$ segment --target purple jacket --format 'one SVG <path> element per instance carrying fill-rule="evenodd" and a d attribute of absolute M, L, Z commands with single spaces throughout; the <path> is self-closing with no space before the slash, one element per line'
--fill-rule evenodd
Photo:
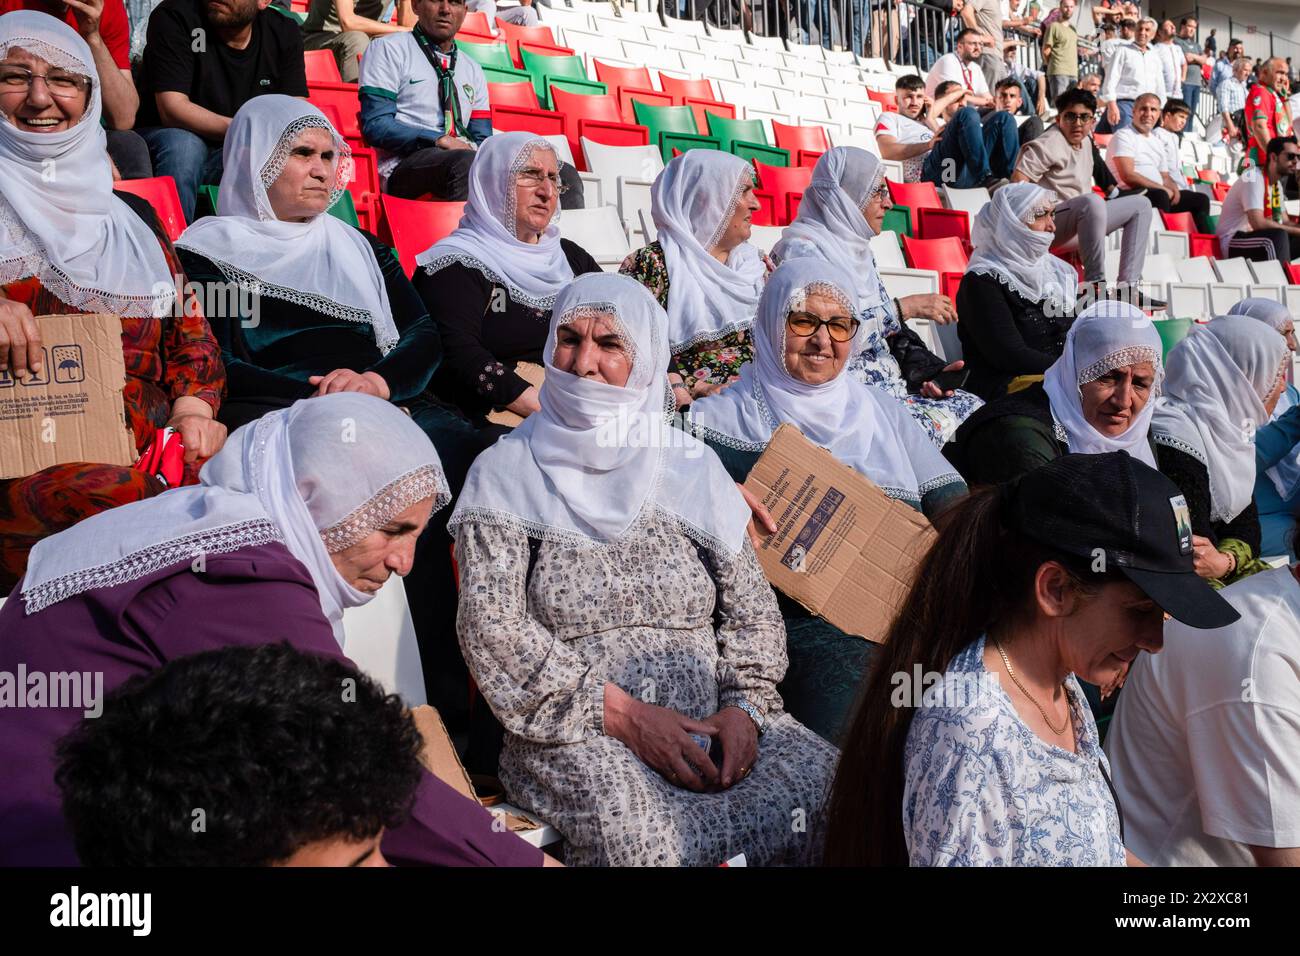
<path fill-rule="evenodd" d="M 282 544 L 274 543 L 207 557 L 203 573 L 193 573 L 187 561 L 122 585 L 88 591 L 27 617 L 18 587 L 0 612 L 0 672 L 17 677 L 20 667 L 27 673 L 101 673 L 104 695 L 133 676 L 147 672 L 175 658 L 225 646 L 287 641 L 301 651 L 344 658 L 321 609 L 309 573 Z M 85 708 L 17 707 L 0 707 L 0 865 L 77 865 L 71 837 L 62 818 L 60 796 L 54 781 L 54 744 L 82 718 Z M 385 835 L 382 850 L 390 861 L 409 864 L 537 866 L 542 862 L 541 852 L 510 832 L 493 830 L 491 814 L 425 771 L 409 822 Z"/>

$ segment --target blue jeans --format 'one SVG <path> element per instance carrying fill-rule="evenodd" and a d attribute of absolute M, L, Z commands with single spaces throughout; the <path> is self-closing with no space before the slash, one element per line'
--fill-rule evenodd
<path fill-rule="evenodd" d="M 964 189 L 977 187 L 991 176 L 1005 178 L 1010 176 L 1019 146 L 1019 134 L 1014 118 L 1005 111 L 991 112 L 982 122 L 977 109 L 963 106 L 952 118 L 935 148 L 927 154 L 923 165 L 922 180 Z"/>
<path fill-rule="evenodd" d="M 1182 97 L 1187 104 L 1190 110 L 1190 115 L 1186 124 L 1185 131 L 1194 129 L 1197 113 L 1197 109 L 1201 87 L 1200 81 L 1195 83 L 1186 83 L 1182 84 Z"/>
<path fill-rule="evenodd" d="M 1096 131 L 1102 133 L 1114 133 L 1131 125 L 1133 111 L 1135 100 L 1124 99 L 1117 101 L 1120 117 L 1119 122 L 1113 126 L 1105 119 L 1105 109 L 1101 110 L 1101 118 L 1097 124 Z"/>
<path fill-rule="evenodd" d="M 154 127 L 137 130 L 147 143 L 153 162 L 155 176 L 171 176 L 175 182 L 186 221 L 193 222 L 199 185 L 220 183 L 223 167 L 222 146 L 213 146 L 194 133 L 184 129 Z"/>

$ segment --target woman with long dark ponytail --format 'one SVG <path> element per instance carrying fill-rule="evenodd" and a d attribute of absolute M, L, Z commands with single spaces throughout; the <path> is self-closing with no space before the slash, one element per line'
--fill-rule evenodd
<path fill-rule="evenodd" d="M 1106 686 L 1122 676 L 1139 651 L 1158 652 L 1165 613 L 1196 627 L 1218 627 L 1235 620 L 1237 614 L 1194 573 L 1187 510 L 1175 486 L 1153 469 L 1122 453 L 1065 456 L 1010 484 L 981 490 L 949 509 L 938 522 L 939 533 L 862 689 L 828 802 L 827 865 L 1124 865 L 1122 828 L 1093 720 L 1074 676 Z"/>

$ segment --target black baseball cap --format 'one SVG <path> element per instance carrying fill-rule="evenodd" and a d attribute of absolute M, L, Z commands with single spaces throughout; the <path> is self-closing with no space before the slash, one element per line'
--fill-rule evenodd
<path fill-rule="evenodd" d="M 1182 623 L 1198 628 L 1222 628 L 1240 619 L 1238 611 L 1194 571 L 1190 513 L 1182 492 L 1169 478 L 1123 451 L 1103 454 L 1067 454 L 1027 474 L 1003 489 L 1010 522 L 1020 533 L 1061 552 L 1093 561 L 1104 553 L 1105 568 L 1119 570 L 1161 608 Z"/>

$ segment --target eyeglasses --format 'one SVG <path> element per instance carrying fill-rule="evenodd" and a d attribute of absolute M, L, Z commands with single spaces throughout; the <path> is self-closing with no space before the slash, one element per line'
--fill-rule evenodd
<path fill-rule="evenodd" d="M 1284 151 L 1281 154 L 1284 162 L 1293 163 L 1300 161 L 1300 152 Z"/>
<path fill-rule="evenodd" d="M 85 92 L 91 87 L 91 78 L 81 74 L 60 71 L 46 74 L 36 74 L 26 67 L 5 65 L 0 67 L 0 91 L 8 93 L 20 91 L 26 93 L 35 79 L 44 79 L 51 96 L 61 98 L 69 98 Z"/>
<path fill-rule="evenodd" d="M 867 204 L 879 202 L 883 202 L 889 197 L 888 187 L 887 183 L 882 183 L 879 187 L 870 194 L 867 199 Z"/>
<path fill-rule="evenodd" d="M 1062 121 L 1083 125 L 1091 121 L 1095 118 L 1093 113 L 1067 112 L 1060 114 Z"/>
<path fill-rule="evenodd" d="M 546 180 L 561 196 L 568 191 L 568 186 L 563 183 L 558 173 L 549 174 L 538 168 L 526 168 L 517 173 L 517 183 L 522 186 L 529 187 L 539 186 Z"/>
<path fill-rule="evenodd" d="M 804 312 L 792 312 L 787 318 L 786 324 L 789 331 L 799 337 L 811 337 L 824 325 L 832 340 L 845 343 L 854 337 L 860 325 L 859 319 L 842 316 L 835 316 L 829 319 L 823 319 L 818 316 Z"/>

